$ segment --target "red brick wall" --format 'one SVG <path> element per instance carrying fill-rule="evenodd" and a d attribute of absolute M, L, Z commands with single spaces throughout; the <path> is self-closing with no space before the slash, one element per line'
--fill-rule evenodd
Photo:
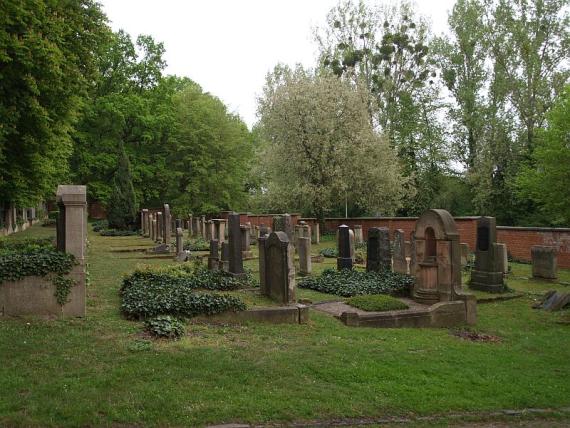
<path fill-rule="evenodd" d="M 88 209 L 88 214 L 89 218 L 98 220 L 102 219 L 106 219 L 107 217 L 106 209 L 98 202 L 93 202 L 89 204 Z"/>
<path fill-rule="evenodd" d="M 273 221 L 273 217 L 281 214 L 248 214 L 245 219 L 242 219 L 242 224 L 249 221 L 253 226 L 259 226 L 263 224 L 267 227 L 272 227 Z M 290 214 L 293 226 L 300 220 L 301 215 L 297 213 L 293 214 Z"/>
<path fill-rule="evenodd" d="M 546 245 L 558 247 L 558 266 L 564 268 L 570 268 L 570 228 L 538 228 L 497 226 L 497 242 L 506 244 L 508 252 L 514 259 L 527 261 L 531 261 L 531 246 L 536 245 Z M 345 224 L 352 228 L 356 225 L 362 225 L 364 237 L 367 237 L 368 229 L 372 227 L 389 227 L 391 239 L 393 237 L 394 229 L 403 229 L 407 240 L 414 229 L 417 218 L 409 217 L 392 217 L 390 218 L 335 218 L 325 219 L 325 227 L 327 231 L 332 231 L 342 224 Z M 461 243 L 467 243 L 472 251 L 475 249 L 476 237 L 477 217 L 456 217 L 455 220 Z"/>

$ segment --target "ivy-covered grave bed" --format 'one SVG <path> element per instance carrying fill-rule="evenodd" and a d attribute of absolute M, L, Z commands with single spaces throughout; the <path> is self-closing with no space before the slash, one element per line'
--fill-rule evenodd
<path fill-rule="evenodd" d="M 5 313 L 15 315 L 28 313 L 33 314 L 35 308 L 42 305 L 49 306 L 58 305 L 62 307 L 67 303 L 75 281 L 68 276 L 76 264 L 74 256 L 57 250 L 54 244 L 54 237 L 20 240 L 0 240 L 0 301 Z M 51 296 L 46 296 L 45 291 L 46 285 L 52 285 L 53 291 Z"/>

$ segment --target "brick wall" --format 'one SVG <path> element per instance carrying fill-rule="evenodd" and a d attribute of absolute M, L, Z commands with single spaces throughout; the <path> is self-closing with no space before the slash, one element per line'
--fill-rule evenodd
<path fill-rule="evenodd" d="M 497 242 L 507 244 L 508 253 L 516 260 L 531 261 L 531 246 L 536 245 L 545 245 L 558 247 L 558 266 L 564 268 L 570 268 L 570 228 L 542 228 L 497 226 Z M 367 237 L 368 229 L 372 227 L 389 227 L 391 240 L 396 229 L 403 229 L 407 240 L 409 240 L 410 234 L 414 229 L 417 218 L 411 217 L 386 217 L 382 218 L 333 218 L 325 219 L 325 230 L 334 231 L 340 224 L 345 224 L 352 228 L 356 225 L 362 225 L 364 237 Z M 456 217 L 455 220 L 461 243 L 467 243 L 473 252 L 476 242 L 477 217 Z"/>

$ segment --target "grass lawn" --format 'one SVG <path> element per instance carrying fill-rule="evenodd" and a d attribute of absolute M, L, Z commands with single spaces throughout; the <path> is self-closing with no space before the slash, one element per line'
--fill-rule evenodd
<path fill-rule="evenodd" d="M 478 306 L 477 332 L 500 337 L 498 343 L 475 342 L 458 338 L 447 329 L 380 329 L 347 327 L 327 315 L 312 310 L 309 325 L 277 325 L 249 324 L 245 326 L 189 324 L 187 336 L 179 341 L 149 341 L 141 333 L 143 323 L 124 320 L 120 314 L 118 290 L 123 276 L 140 263 L 159 264 L 173 262 L 160 256 L 150 256 L 135 250 L 151 246 L 151 240 L 140 237 L 101 237 L 90 231 L 88 307 L 86 319 L 55 320 L 17 319 L 0 321 L 0 426 L 109 426 L 201 426 L 214 423 L 288 421 L 358 417 L 446 415 L 459 412 L 488 412 L 500 409 L 546 408 L 559 409 L 570 406 L 570 326 L 556 323 L 568 314 L 550 313 L 531 309 L 532 296 Z M 541 293 L 551 288 L 570 289 L 562 284 L 547 284 L 529 279 L 530 266 L 514 264 L 509 286 L 516 290 Z M 55 230 L 36 226 L 9 239 L 56 234 Z M 336 298 L 298 288 L 298 297 L 316 301 Z M 325 259 L 325 263 L 312 265 L 317 272 L 336 263 L 335 259 Z M 245 264 L 256 272 L 256 259 Z M 251 304 L 263 304 L 263 299 L 252 298 Z M 561 271 L 561 278 L 570 278 L 570 271 Z"/>

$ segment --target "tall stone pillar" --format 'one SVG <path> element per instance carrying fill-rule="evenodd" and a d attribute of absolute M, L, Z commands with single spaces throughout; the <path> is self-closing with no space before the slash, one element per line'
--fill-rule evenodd
<path fill-rule="evenodd" d="M 352 269 L 353 265 L 353 260 L 351 254 L 351 243 L 350 230 L 347 225 L 342 225 L 338 227 L 338 239 L 337 243 L 338 247 L 337 268 L 338 270 L 345 269 Z"/>
<path fill-rule="evenodd" d="M 228 215 L 229 237 L 229 272 L 234 275 L 239 276 L 244 275 L 242 252 L 242 235 L 240 227 L 240 214 L 233 213 Z"/>
<path fill-rule="evenodd" d="M 311 254 L 311 237 L 300 236 L 297 241 L 298 245 L 297 249 L 299 257 L 300 274 L 305 275 L 309 275 L 312 271 Z"/>
<path fill-rule="evenodd" d="M 164 204 L 163 209 L 164 209 L 163 216 L 163 243 L 167 246 L 169 246 L 171 242 L 171 235 L 172 219 L 169 204 Z"/>

